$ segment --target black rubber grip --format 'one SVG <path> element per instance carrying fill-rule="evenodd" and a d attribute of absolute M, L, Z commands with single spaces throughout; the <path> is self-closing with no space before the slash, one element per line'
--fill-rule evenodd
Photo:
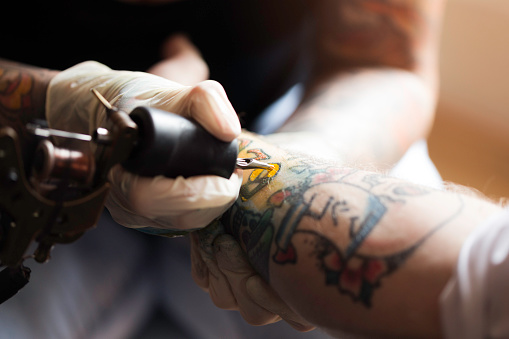
<path fill-rule="evenodd" d="M 201 175 L 216 175 L 228 179 L 234 171 L 238 154 L 238 141 L 226 142 L 217 139 L 198 124 L 181 116 L 158 109 L 146 107 L 137 107 L 130 114 L 133 121 L 137 124 L 139 131 L 139 140 L 127 161 L 123 163 L 124 168 L 133 173 L 143 176 L 151 177 L 161 175 L 171 178 L 179 176 L 187 177 Z"/>

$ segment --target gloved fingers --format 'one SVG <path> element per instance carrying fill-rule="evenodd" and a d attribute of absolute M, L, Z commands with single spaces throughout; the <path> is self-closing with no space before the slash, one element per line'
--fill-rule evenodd
<path fill-rule="evenodd" d="M 163 44 L 162 52 L 163 60 L 157 63 L 147 70 L 148 72 L 185 85 L 194 85 L 209 78 L 209 69 L 195 45 L 190 41 L 186 35 L 182 34 L 174 34 L 167 39 Z"/>
<path fill-rule="evenodd" d="M 238 307 L 240 313 L 247 322 L 252 325 L 265 325 L 279 321 L 281 318 L 278 314 L 264 307 L 258 303 L 256 298 L 254 298 L 248 293 L 246 284 L 249 280 L 258 275 L 252 267 L 237 241 L 230 235 L 224 234 L 217 237 L 214 241 L 214 248 L 215 256 L 219 269 L 227 279 L 237 303 Z"/>
<path fill-rule="evenodd" d="M 174 82 L 148 73 L 124 71 L 115 71 L 104 65 L 94 61 L 87 61 L 69 68 L 56 75 L 49 84 L 46 97 L 46 116 L 48 123 L 51 128 L 70 130 L 75 132 L 92 134 L 96 128 L 103 125 L 106 115 L 106 111 L 104 107 L 90 91 L 93 88 L 97 89 L 105 99 L 118 108 L 128 113 L 138 106 L 154 104 L 155 105 L 171 102 L 173 98 L 178 98 L 184 90 L 190 88 Z"/>
<path fill-rule="evenodd" d="M 137 176 L 129 174 L 131 176 L 129 192 L 126 192 L 136 212 L 140 212 L 147 216 L 154 217 L 163 216 L 168 214 L 168 210 L 174 210 L 181 211 L 210 208 L 222 206 L 233 203 L 237 197 L 241 183 L 241 179 L 239 171 L 235 171 L 229 179 L 215 176 L 195 176 L 186 178 L 180 177 L 173 179 L 162 176 L 157 176 L 152 178 Z"/>
<path fill-rule="evenodd" d="M 241 126 L 238 117 L 225 92 L 223 87 L 217 82 L 212 80 L 208 80 L 199 83 L 191 88 L 186 89 L 187 96 L 186 115 L 190 117 L 196 121 L 214 136 L 224 141 L 231 141 L 239 135 L 241 131 Z"/>
<path fill-rule="evenodd" d="M 171 225 L 179 229 L 197 229 L 207 226 L 214 219 L 226 211 L 236 200 L 242 182 L 241 173 L 235 171 L 229 179 L 212 176 L 198 176 L 186 178 L 180 177 L 172 179 L 161 176 L 152 178 L 132 176 L 129 192 L 126 192 L 131 205 L 134 212 L 164 225 Z"/>
<path fill-rule="evenodd" d="M 51 127 L 58 128 L 69 125 L 77 128 L 76 132 L 91 133 L 104 122 L 105 110 L 94 96 L 90 92 L 90 88 L 95 88 L 113 105 L 129 113 L 137 106 L 151 106 L 181 115 L 193 118 L 212 134 L 224 141 L 231 141 L 240 134 L 241 129 L 239 120 L 221 85 L 214 81 L 209 80 L 201 82 L 193 86 L 186 86 L 159 76 L 141 72 L 115 71 L 100 63 L 88 61 L 74 66 L 60 73 L 53 78 L 48 89 L 46 108 L 46 115 Z M 63 101 L 62 92 L 66 95 Z"/>
<path fill-rule="evenodd" d="M 191 274 L 193 279 L 198 286 L 202 289 L 207 292 L 209 291 L 209 274 L 208 269 L 202 257 L 200 251 L 200 246 L 198 232 L 190 233 L 191 253 Z"/>
<path fill-rule="evenodd" d="M 315 328 L 314 326 L 310 324 L 292 310 L 263 279 L 260 275 L 253 275 L 246 282 L 246 289 L 249 296 L 259 305 L 272 313 L 277 314 L 290 325 L 297 330 L 302 332 L 309 331 Z"/>
<path fill-rule="evenodd" d="M 192 87 L 182 85 L 155 75 L 139 72 L 116 71 L 96 62 L 84 62 L 61 72 L 52 79 L 48 87 L 46 102 L 46 115 L 50 127 L 81 133 L 93 134 L 98 126 L 104 127 L 106 122 L 106 109 L 89 90 L 96 88 L 111 104 L 128 113 L 138 106 L 151 106 L 193 118 L 215 136 L 226 141 L 232 141 L 240 132 L 240 123 L 221 86 L 214 82 L 204 82 Z M 214 177 L 204 177 L 174 182 L 166 178 L 137 182 L 139 177 L 121 174 L 116 181 L 112 179 L 113 187 L 107 206 L 115 220 L 126 226 L 151 228 L 165 232 L 176 228 L 193 229 L 205 226 L 233 203 L 240 187 L 240 178 L 233 176 L 231 180 Z M 192 192 L 185 196 L 179 192 Z"/>
<path fill-rule="evenodd" d="M 124 88 L 118 98 L 118 107 L 129 112 L 137 106 L 150 106 L 180 115 L 194 120 L 212 134 L 221 140 L 229 142 L 238 136 L 242 130 L 236 113 L 228 99 L 223 87 L 218 82 L 211 80 L 203 81 L 193 86 L 184 86 L 152 74 L 145 74 L 141 77 L 131 79 L 129 85 L 123 84 Z"/>
<path fill-rule="evenodd" d="M 238 309 L 236 300 L 228 280 L 225 275 L 221 272 L 217 266 L 217 262 L 211 257 L 206 256 L 202 256 L 203 261 L 207 267 L 209 275 L 208 278 L 209 284 L 208 291 L 212 301 L 219 308 L 227 310 L 236 310 Z"/>
<path fill-rule="evenodd" d="M 208 227 L 193 234 L 191 239 L 193 248 L 191 253 L 196 256 L 192 263 L 205 266 L 206 270 L 202 267 L 195 267 L 192 269 L 193 277 L 198 285 L 208 291 L 212 301 L 218 307 L 222 309 L 233 310 L 237 310 L 237 303 L 227 279 L 223 273 L 219 269 L 213 253 L 212 246 L 213 239 L 217 236 L 218 233 L 223 232 L 223 228 L 220 222 L 216 221 Z M 203 275 L 206 271 L 207 276 Z"/>
<path fill-rule="evenodd" d="M 74 66 L 56 75 L 51 81 L 47 89 L 45 111 L 46 119 L 50 128 L 67 130 L 73 132 L 91 134 L 98 126 L 96 123 L 102 119 L 102 114 L 97 114 L 100 116 L 91 116 L 93 112 L 104 111 L 96 98 L 90 93 L 90 89 L 100 85 L 104 82 L 104 74 L 111 72 L 110 68 L 97 62 L 91 61 L 87 61 Z"/>
<path fill-rule="evenodd" d="M 124 170 L 121 166 L 117 165 L 109 172 L 109 179 L 112 185 L 108 199 L 107 206 L 114 219 L 119 223 L 127 227 L 136 228 L 145 228 L 150 233 L 158 233 L 153 231 L 149 231 L 148 228 L 164 230 L 196 230 L 206 226 L 230 207 L 237 198 L 242 180 L 240 170 L 236 170 L 229 179 L 212 176 L 199 176 L 186 178 L 180 177 L 172 179 L 161 176 L 151 178 L 138 176 Z"/>

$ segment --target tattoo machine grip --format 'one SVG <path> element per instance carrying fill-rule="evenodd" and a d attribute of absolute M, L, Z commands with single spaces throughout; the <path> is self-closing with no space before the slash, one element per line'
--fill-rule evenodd
<path fill-rule="evenodd" d="M 129 157 L 122 165 L 129 171 L 138 175 L 151 177 L 161 175 L 171 178 L 179 176 L 215 175 L 229 179 L 234 171 L 238 154 L 238 144 L 237 140 L 230 142 L 221 141 L 208 132 L 200 125 L 179 115 L 149 107 L 141 106 L 134 109 L 130 114 L 131 119 L 137 124 L 139 136 L 138 141 Z"/>

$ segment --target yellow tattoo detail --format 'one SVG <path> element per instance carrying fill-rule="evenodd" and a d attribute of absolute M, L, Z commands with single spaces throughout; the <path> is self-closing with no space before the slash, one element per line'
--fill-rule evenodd
<path fill-rule="evenodd" d="M 241 200 L 245 202 L 250 199 L 259 191 L 265 187 L 269 184 L 270 179 L 277 175 L 280 170 L 280 164 L 276 163 L 269 163 L 273 166 L 273 170 L 257 169 L 253 170 L 249 176 L 248 180 L 241 188 L 240 192 L 240 196 Z"/>
<path fill-rule="evenodd" d="M 272 176 L 276 175 L 279 170 L 279 165 L 277 164 L 271 163 L 269 164 L 273 167 L 272 170 L 258 169 L 253 170 L 253 171 L 250 176 L 250 181 L 253 181 L 263 173 L 263 172 L 268 171 L 267 176 L 265 177 L 269 178 L 274 177 Z"/>

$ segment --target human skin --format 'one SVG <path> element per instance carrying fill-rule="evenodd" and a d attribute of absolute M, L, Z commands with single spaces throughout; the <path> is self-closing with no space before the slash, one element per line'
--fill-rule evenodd
<path fill-rule="evenodd" d="M 20 137 L 21 144 L 27 140 L 26 124 L 36 119 L 45 119 L 45 113 L 46 91 L 50 80 L 59 72 L 20 64 L 13 62 L 0 59 L 0 125 L 5 126 L 9 126 L 15 130 Z"/>
<path fill-rule="evenodd" d="M 323 154 L 333 159 L 349 162 L 374 164 L 378 167 L 388 167 L 398 159 L 412 142 L 426 135 L 431 125 L 436 87 L 436 53 L 441 1 L 375 1 L 311 1 L 311 5 L 316 4 L 316 14 L 322 18 L 316 27 L 316 53 L 313 77 L 306 87 L 306 94 L 304 100 L 292 117 L 279 132 L 285 132 L 278 141 L 282 145 L 291 146 L 304 151 L 308 144 L 310 152 Z M 284 210 L 274 208 L 276 215 L 284 215 Z"/>
<path fill-rule="evenodd" d="M 440 337 L 439 296 L 452 273 L 462 244 L 471 231 L 490 215 L 500 211 L 500 207 L 482 199 L 420 186 L 373 172 L 362 171 L 277 148 L 245 132 L 241 138 L 241 156 L 258 158 L 274 165 L 274 171 L 253 170 L 244 172 L 244 179 L 239 198 L 235 204 L 221 219 L 225 232 L 234 236 L 254 268 L 292 310 L 308 322 L 334 335 L 347 332 L 374 337 Z M 199 232 L 203 246 L 209 244 L 209 254 L 219 262 L 240 254 L 231 249 L 231 242 L 206 240 L 208 236 L 217 231 L 217 225 Z M 195 279 L 208 279 L 207 285 L 213 285 L 214 273 L 205 278 L 207 269 L 194 269 Z"/>
<path fill-rule="evenodd" d="M 296 150 L 350 164 L 362 164 L 381 169 L 389 169 L 397 162 L 413 142 L 427 137 L 433 123 L 438 82 L 438 49 L 444 0 L 307 0 L 308 18 L 308 32 L 304 45 L 310 61 L 309 77 L 304 83 L 303 99 L 287 121 L 273 135 L 272 142 Z M 157 75 L 190 83 L 208 74 L 205 64 L 200 61 L 199 50 L 177 35 L 167 41 L 163 49 L 165 55 L 162 61 L 149 70 Z"/>
<path fill-rule="evenodd" d="M 305 92 L 303 100 L 291 117 L 277 132 L 282 134 L 276 143 L 313 155 L 320 155 L 350 164 L 368 164 L 380 169 L 390 168 L 404 153 L 412 143 L 427 136 L 433 122 L 437 87 L 438 49 L 444 0 L 318 0 L 309 0 L 308 4 L 312 16 L 311 31 L 308 47 L 312 63 L 311 78 L 305 83 Z"/>

